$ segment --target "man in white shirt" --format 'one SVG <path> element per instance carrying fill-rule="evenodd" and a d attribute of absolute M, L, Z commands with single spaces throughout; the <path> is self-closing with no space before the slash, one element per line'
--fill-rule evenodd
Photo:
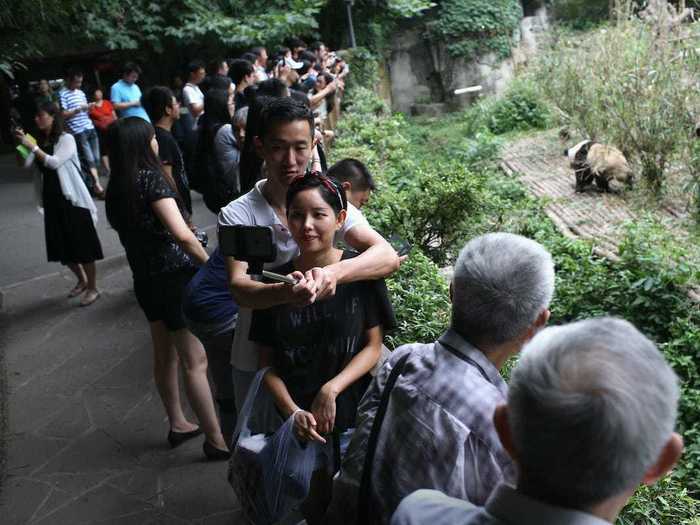
<path fill-rule="evenodd" d="M 674 432 L 679 394 L 677 377 L 655 345 L 628 322 L 611 318 L 600 318 L 545 329 L 526 346 L 512 374 L 507 404 L 496 407 L 493 421 L 504 447 L 518 465 L 517 488 L 501 485 L 482 508 L 433 490 L 419 490 L 403 500 L 392 518 L 391 525 L 608 525 L 613 523 L 640 483 L 650 485 L 665 475 L 680 457 L 683 447 L 682 438 Z"/>
<path fill-rule="evenodd" d="M 255 47 L 250 52 L 256 56 L 256 60 L 254 64 L 256 82 L 261 82 L 267 80 L 268 78 L 266 71 L 268 56 L 266 49 L 263 47 Z"/>
<path fill-rule="evenodd" d="M 199 85 L 205 78 L 206 74 L 204 63 L 196 60 L 188 64 L 188 81 L 183 88 L 183 103 L 188 109 L 194 120 L 194 127 L 197 127 L 197 122 L 204 110 L 204 96 Z"/>
<path fill-rule="evenodd" d="M 232 350 L 236 404 L 240 410 L 250 383 L 258 367 L 257 347 L 248 338 L 252 309 L 259 309 L 292 302 L 309 304 L 334 294 L 337 283 L 382 278 L 398 269 L 399 258 L 391 246 L 372 229 L 354 206 L 349 206 L 348 217 L 340 234 L 344 243 L 363 253 L 357 257 L 322 268 L 314 268 L 306 273 L 305 280 L 294 286 L 286 284 L 264 284 L 253 280 L 247 273 L 247 263 L 227 257 L 227 268 L 232 296 L 241 308 Z M 285 199 L 288 187 L 295 178 L 305 173 L 312 152 L 313 126 L 313 115 L 305 104 L 287 97 L 272 100 L 262 112 L 259 133 L 255 140 L 257 152 L 265 160 L 267 179 L 258 182 L 252 190 L 222 209 L 219 215 L 219 225 L 242 225 L 273 226 L 277 248 L 277 259 L 265 267 L 270 268 L 286 263 L 298 253 L 298 248 L 287 228 Z"/>

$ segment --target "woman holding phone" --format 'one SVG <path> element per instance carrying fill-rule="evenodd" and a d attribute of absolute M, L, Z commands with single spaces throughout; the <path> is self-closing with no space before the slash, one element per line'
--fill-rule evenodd
<path fill-rule="evenodd" d="M 29 153 L 24 162 L 25 167 L 35 166 L 39 171 L 41 185 L 41 207 L 44 217 L 47 256 L 49 262 L 58 262 L 69 267 L 79 280 L 67 297 L 81 296 L 80 306 L 89 306 L 101 296 L 97 290 L 95 261 L 103 258 L 102 248 L 95 227 L 97 220 L 97 210 L 81 175 L 76 142 L 72 135 L 64 132 L 62 114 L 57 105 L 50 102 L 40 106 L 35 117 L 38 134 L 36 142 L 19 128 L 15 130 L 16 138 Z"/>
<path fill-rule="evenodd" d="M 249 338 L 260 344 L 260 366 L 272 366 L 263 381 L 283 418 L 294 417 L 294 432 L 300 440 L 326 444 L 327 468 L 315 475 L 310 498 L 313 503 L 305 506 L 305 516 L 314 524 L 323 513 L 330 497 L 331 478 L 341 458 L 333 457 L 333 450 L 343 452 L 352 434 L 358 404 L 370 381 L 369 373 L 380 358 L 384 331 L 394 327 L 395 323 L 384 280 L 354 282 L 338 285 L 334 296 L 301 308 L 290 304 L 254 311 Z M 343 188 L 337 181 L 321 175 L 309 174 L 297 179 L 290 185 L 286 199 L 287 220 L 290 232 L 299 247 L 299 256 L 273 271 L 302 283 L 306 272 L 312 268 L 323 267 L 357 255 L 353 252 L 334 248 L 334 236 L 343 225 L 347 212 L 347 200 Z"/>

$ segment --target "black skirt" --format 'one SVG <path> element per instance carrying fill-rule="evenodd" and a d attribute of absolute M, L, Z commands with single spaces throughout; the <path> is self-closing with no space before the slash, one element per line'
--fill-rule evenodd
<path fill-rule="evenodd" d="M 103 254 L 100 242 L 89 210 L 74 206 L 65 198 L 61 190 L 59 178 L 55 170 L 42 169 L 43 179 L 43 190 L 42 197 L 43 203 L 47 256 L 49 262 L 59 262 L 65 265 L 71 263 L 88 263 L 103 259 Z"/>

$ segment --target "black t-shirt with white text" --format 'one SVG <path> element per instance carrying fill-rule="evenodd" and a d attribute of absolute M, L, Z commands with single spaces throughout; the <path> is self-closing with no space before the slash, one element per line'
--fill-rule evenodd
<path fill-rule="evenodd" d="M 272 364 L 284 382 L 292 398 L 301 408 L 309 410 L 316 395 L 323 385 L 342 371 L 348 364 L 367 344 L 366 331 L 381 324 L 383 333 L 393 328 L 396 323 L 388 297 L 388 292 L 384 280 L 367 280 L 337 285 L 335 296 L 301 308 L 291 305 L 280 305 L 264 310 L 254 310 L 249 339 L 273 349 Z M 336 413 L 335 428 L 342 430 L 354 427 L 358 403 L 369 385 L 370 377 L 368 373 L 341 393 L 336 400 Z M 272 271 L 285 275 L 294 271 L 293 261 Z M 354 252 L 344 251 L 342 258 L 346 259 L 356 256 Z"/>

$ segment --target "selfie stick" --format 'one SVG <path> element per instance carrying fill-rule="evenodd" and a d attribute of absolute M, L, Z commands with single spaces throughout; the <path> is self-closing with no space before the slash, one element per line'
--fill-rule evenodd
<path fill-rule="evenodd" d="M 269 279 L 285 283 L 293 285 L 297 284 L 296 280 L 290 277 L 272 272 L 263 269 L 262 274 L 263 276 Z"/>

